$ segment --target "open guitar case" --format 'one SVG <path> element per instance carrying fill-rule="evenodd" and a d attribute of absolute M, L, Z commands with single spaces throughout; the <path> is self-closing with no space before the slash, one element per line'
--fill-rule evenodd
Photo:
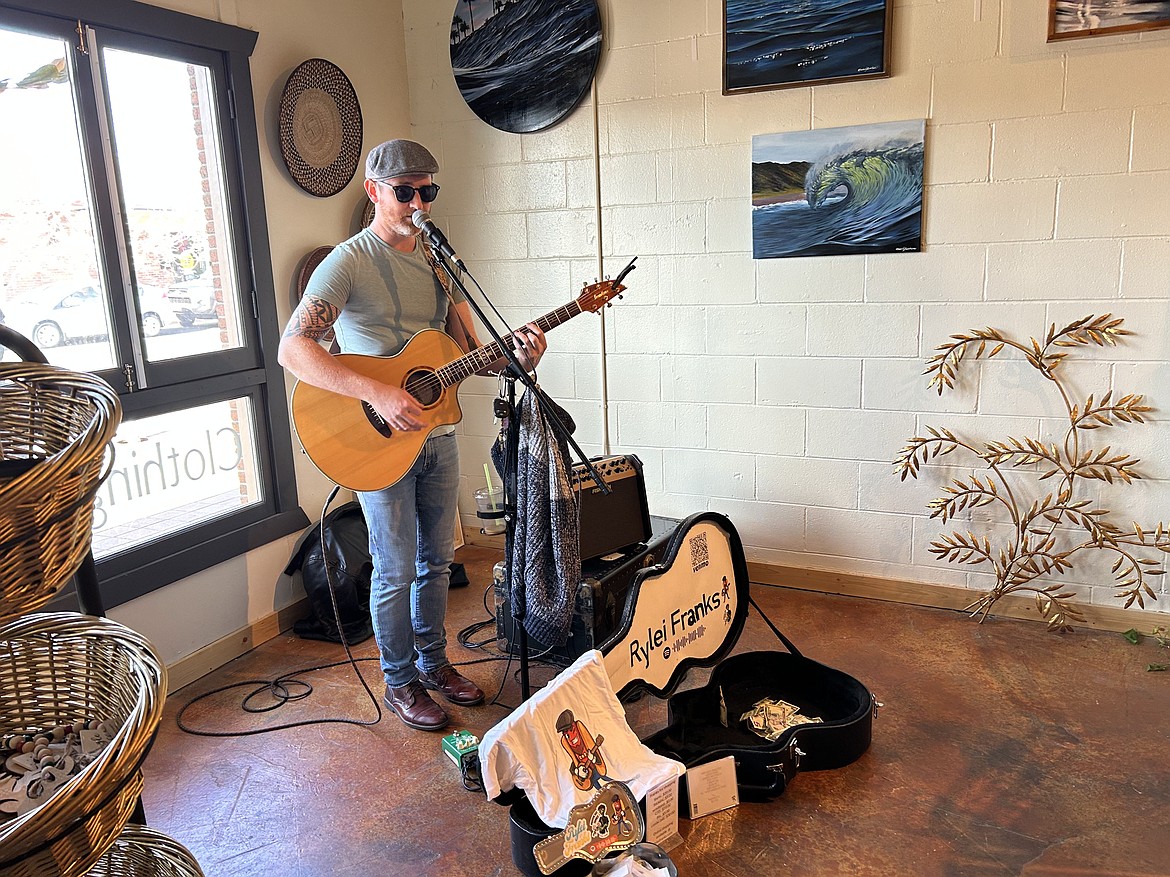
<path fill-rule="evenodd" d="M 679 761 L 689 768 L 733 756 L 740 800 L 767 800 L 782 794 L 798 772 L 840 768 L 858 759 L 869 748 L 877 702 L 866 686 L 850 675 L 805 657 L 751 599 L 743 545 L 730 519 L 716 512 L 703 512 L 689 516 L 676 528 L 659 564 L 645 568 L 636 576 L 618 634 L 602 648 L 619 699 L 639 689 L 667 700 L 668 724 L 642 741 L 652 751 Z M 696 593 L 712 594 L 712 582 L 732 585 L 719 593 L 721 605 L 701 619 L 711 632 L 718 633 L 718 610 L 729 616 L 721 639 L 702 645 L 702 636 L 686 647 L 693 654 L 657 669 L 657 675 L 629 667 L 633 644 L 648 616 L 639 617 L 638 606 L 656 602 L 659 607 L 671 605 L 662 596 L 683 592 L 700 577 Z M 756 733 L 742 717 L 763 698 L 784 701 L 822 722 L 789 727 L 774 742 Z M 754 651 L 728 656 L 742 633 L 749 606 L 754 606 L 786 651 Z M 713 667 L 706 685 L 678 692 L 691 667 Z M 687 817 L 690 812 L 685 780 L 680 785 L 680 813 Z"/>
<path fill-rule="evenodd" d="M 740 800 L 770 800 L 782 794 L 798 772 L 839 768 L 856 760 L 869 748 L 877 700 L 861 682 L 845 673 L 805 657 L 751 599 L 745 556 L 738 533 L 727 516 L 701 511 L 682 521 L 670 536 L 659 563 L 636 572 L 617 632 L 601 648 L 613 687 L 621 700 L 640 689 L 667 701 L 668 725 L 641 741 L 655 753 L 682 762 L 688 769 L 732 755 Z M 523 793 L 515 790 L 495 800 L 509 806 L 513 863 L 528 877 L 542 877 L 532 851 L 535 845 L 558 831 L 542 823 Z M 782 700 L 799 708 L 802 714 L 822 721 L 788 728 L 774 742 L 755 733 L 741 717 L 762 699 Z M 755 607 L 786 650 L 746 652 L 728 657 L 742 633 L 750 605 Z M 692 667 L 714 668 L 705 686 L 678 691 Z M 572 860 L 553 873 L 558 877 L 589 874 L 588 862 Z M 690 608 L 690 638 L 673 636 L 672 623 Z M 680 815 L 690 816 L 685 777 L 679 787 Z M 650 660 L 672 651 L 676 659 Z"/>

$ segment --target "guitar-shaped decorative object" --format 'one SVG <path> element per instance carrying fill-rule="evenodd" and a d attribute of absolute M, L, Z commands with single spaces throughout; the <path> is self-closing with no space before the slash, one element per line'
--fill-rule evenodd
<path fill-rule="evenodd" d="M 386 357 L 351 354 L 336 354 L 348 368 L 386 384 L 400 386 L 412 395 L 423 410 L 424 429 L 416 431 L 393 431 L 368 403 L 299 381 L 294 385 L 291 401 L 292 419 L 297 436 L 314 466 L 336 483 L 351 490 L 368 491 L 383 489 L 396 483 L 412 467 L 430 433 L 439 426 L 457 423 L 462 416 L 457 397 L 458 383 L 504 356 L 500 342 L 490 343 L 465 354 L 455 341 L 439 330 L 427 329 L 417 333 L 397 355 Z M 626 289 L 620 282 L 633 267 L 632 261 L 616 278 L 588 285 L 576 299 L 534 321 L 544 333 L 583 312 L 597 312 Z"/>
<path fill-rule="evenodd" d="M 571 859 L 576 858 L 594 863 L 611 853 L 626 849 L 644 839 L 645 825 L 640 808 L 629 787 L 625 783 L 614 781 L 604 784 L 590 800 L 571 809 L 565 829 L 537 843 L 533 849 L 535 861 L 542 874 L 551 875 Z"/>

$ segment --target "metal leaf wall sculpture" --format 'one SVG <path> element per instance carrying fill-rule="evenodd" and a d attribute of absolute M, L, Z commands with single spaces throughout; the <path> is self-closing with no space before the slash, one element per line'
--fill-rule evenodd
<path fill-rule="evenodd" d="M 913 436 L 893 463 L 902 480 L 918 476 L 922 464 L 960 449 L 983 461 L 988 473 L 954 480 L 928 505 L 932 517 L 946 522 L 965 510 L 999 503 L 1011 519 L 1011 536 L 996 539 L 956 530 L 931 542 L 929 551 L 939 559 L 958 564 L 985 565 L 993 571 L 996 585 L 965 608 L 982 621 L 1003 595 L 1031 593 L 1050 630 L 1066 630 L 1085 617 L 1074 602 L 1076 595 L 1051 579 L 1072 570 L 1077 555 L 1090 548 L 1116 554 L 1111 573 L 1126 608 L 1157 596 L 1149 581 L 1164 574 L 1159 553 L 1170 554 L 1170 529 L 1163 522 L 1148 528 L 1134 522 L 1128 530 L 1109 521 L 1110 511 L 1077 494 L 1086 479 L 1126 484 L 1142 478 L 1135 468 L 1140 461 L 1110 449 L 1085 448 L 1090 431 L 1145 421 L 1143 416 L 1152 411 L 1141 394 L 1090 396 L 1081 403 L 1075 402 L 1059 370 L 1070 347 L 1112 345 L 1131 332 L 1122 327 L 1123 320 L 1108 314 L 1081 318 L 1059 330 L 1053 323 L 1042 343 L 1031 337 L 1026 345 L 991 327 L 953 335 L 927 363 L 928 384 L 940 393 L 953 389 L 964 358 L 991 359 L 1007 349 L 1017 350 L 1059 392 L 1068 415 L 1068 428 L 1061 444 L 1014 438 L 977 444 L 942 428 L 927 427 L 925 436 Z M 1021 481 L 1026 475 L 1051 484 L 1050 493 L 1029 503 Z"/>

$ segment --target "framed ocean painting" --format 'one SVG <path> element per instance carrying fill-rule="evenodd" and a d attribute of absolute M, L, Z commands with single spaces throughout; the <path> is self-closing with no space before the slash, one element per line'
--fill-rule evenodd
<path fill-rule="evenodd" d="M 805 0 L 799 4 L 789 0 L 724 0 L 724 39 L 723 94 L 728 94 L 889 76 L 889 41 L 891 0 Z"/>
<path fill-rule="evenodd" d="M 1100 0 L 1096 2 L 1069 0 L 1049 0 L 1048 41 L 1147 30 L 1170 27 L 1170 0 Z"/>
<path fill-rule="evenodd" d="M 756 136 L 752 137 L 752 219 L 753 255 L 755 259 L 851 254 L 910 252 L 921 251 L 925 120 L 913 120 Z"/>

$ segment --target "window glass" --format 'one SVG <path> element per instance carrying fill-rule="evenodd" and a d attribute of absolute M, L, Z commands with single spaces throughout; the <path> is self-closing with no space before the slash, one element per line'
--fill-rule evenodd
<path fill-rule="evenodd" d="M 262 501 L 252 407 L 248 398 L 242 397 L 121 423 L 115 438 L 113 464 L 110 475 L 100 487 L 95 500 L 93 553 L 99 559 L 186 529 Z"/>
<path fill-rule="evenodd" d="M 0 311 L 2 323 L 34 342 L 52 363 L 76 370 L 98 371 L 115 365 L 109 308 L 98 268 L 94 212 L 83 166 L 76 109 L 68 71 L 66 46 L 61 40 L 0 29 Z M 12 352 L 4 351 L 6 359 L 16 359 Z"/>
<path fill-rule="evenodd" d="M 242 345 L 238 285 L 231 268 L 234 263 L 214 102 L 213 81 L 207 67 L 136 52 L 107 48 L 103 52 L 117 168 L 124 203 L 135 285 L 138 292 L 138 318 L 148 360 L 157 361 L 236 348 Z"/>
<path fill-rule="evenodd" d="M 41 348 L 53 364 L 105 378 L 120 396 L 122 413 L 108 476 L 96 493 L 92 545 L 105 607 L 117 606 L 308 525 L 296 497 L 284 378 L 273 353 L 279 335 L 260 180 L 261 161 L 248 62 L 256 33 L 159 7 L 116 0 L 57 0 L 44 4 L 0 2 L 0 319 Z M 0 357 L 12 360 L 19 354 L 0 347 Z M 72 608 L 70 593 L 55 608 Z"/>

